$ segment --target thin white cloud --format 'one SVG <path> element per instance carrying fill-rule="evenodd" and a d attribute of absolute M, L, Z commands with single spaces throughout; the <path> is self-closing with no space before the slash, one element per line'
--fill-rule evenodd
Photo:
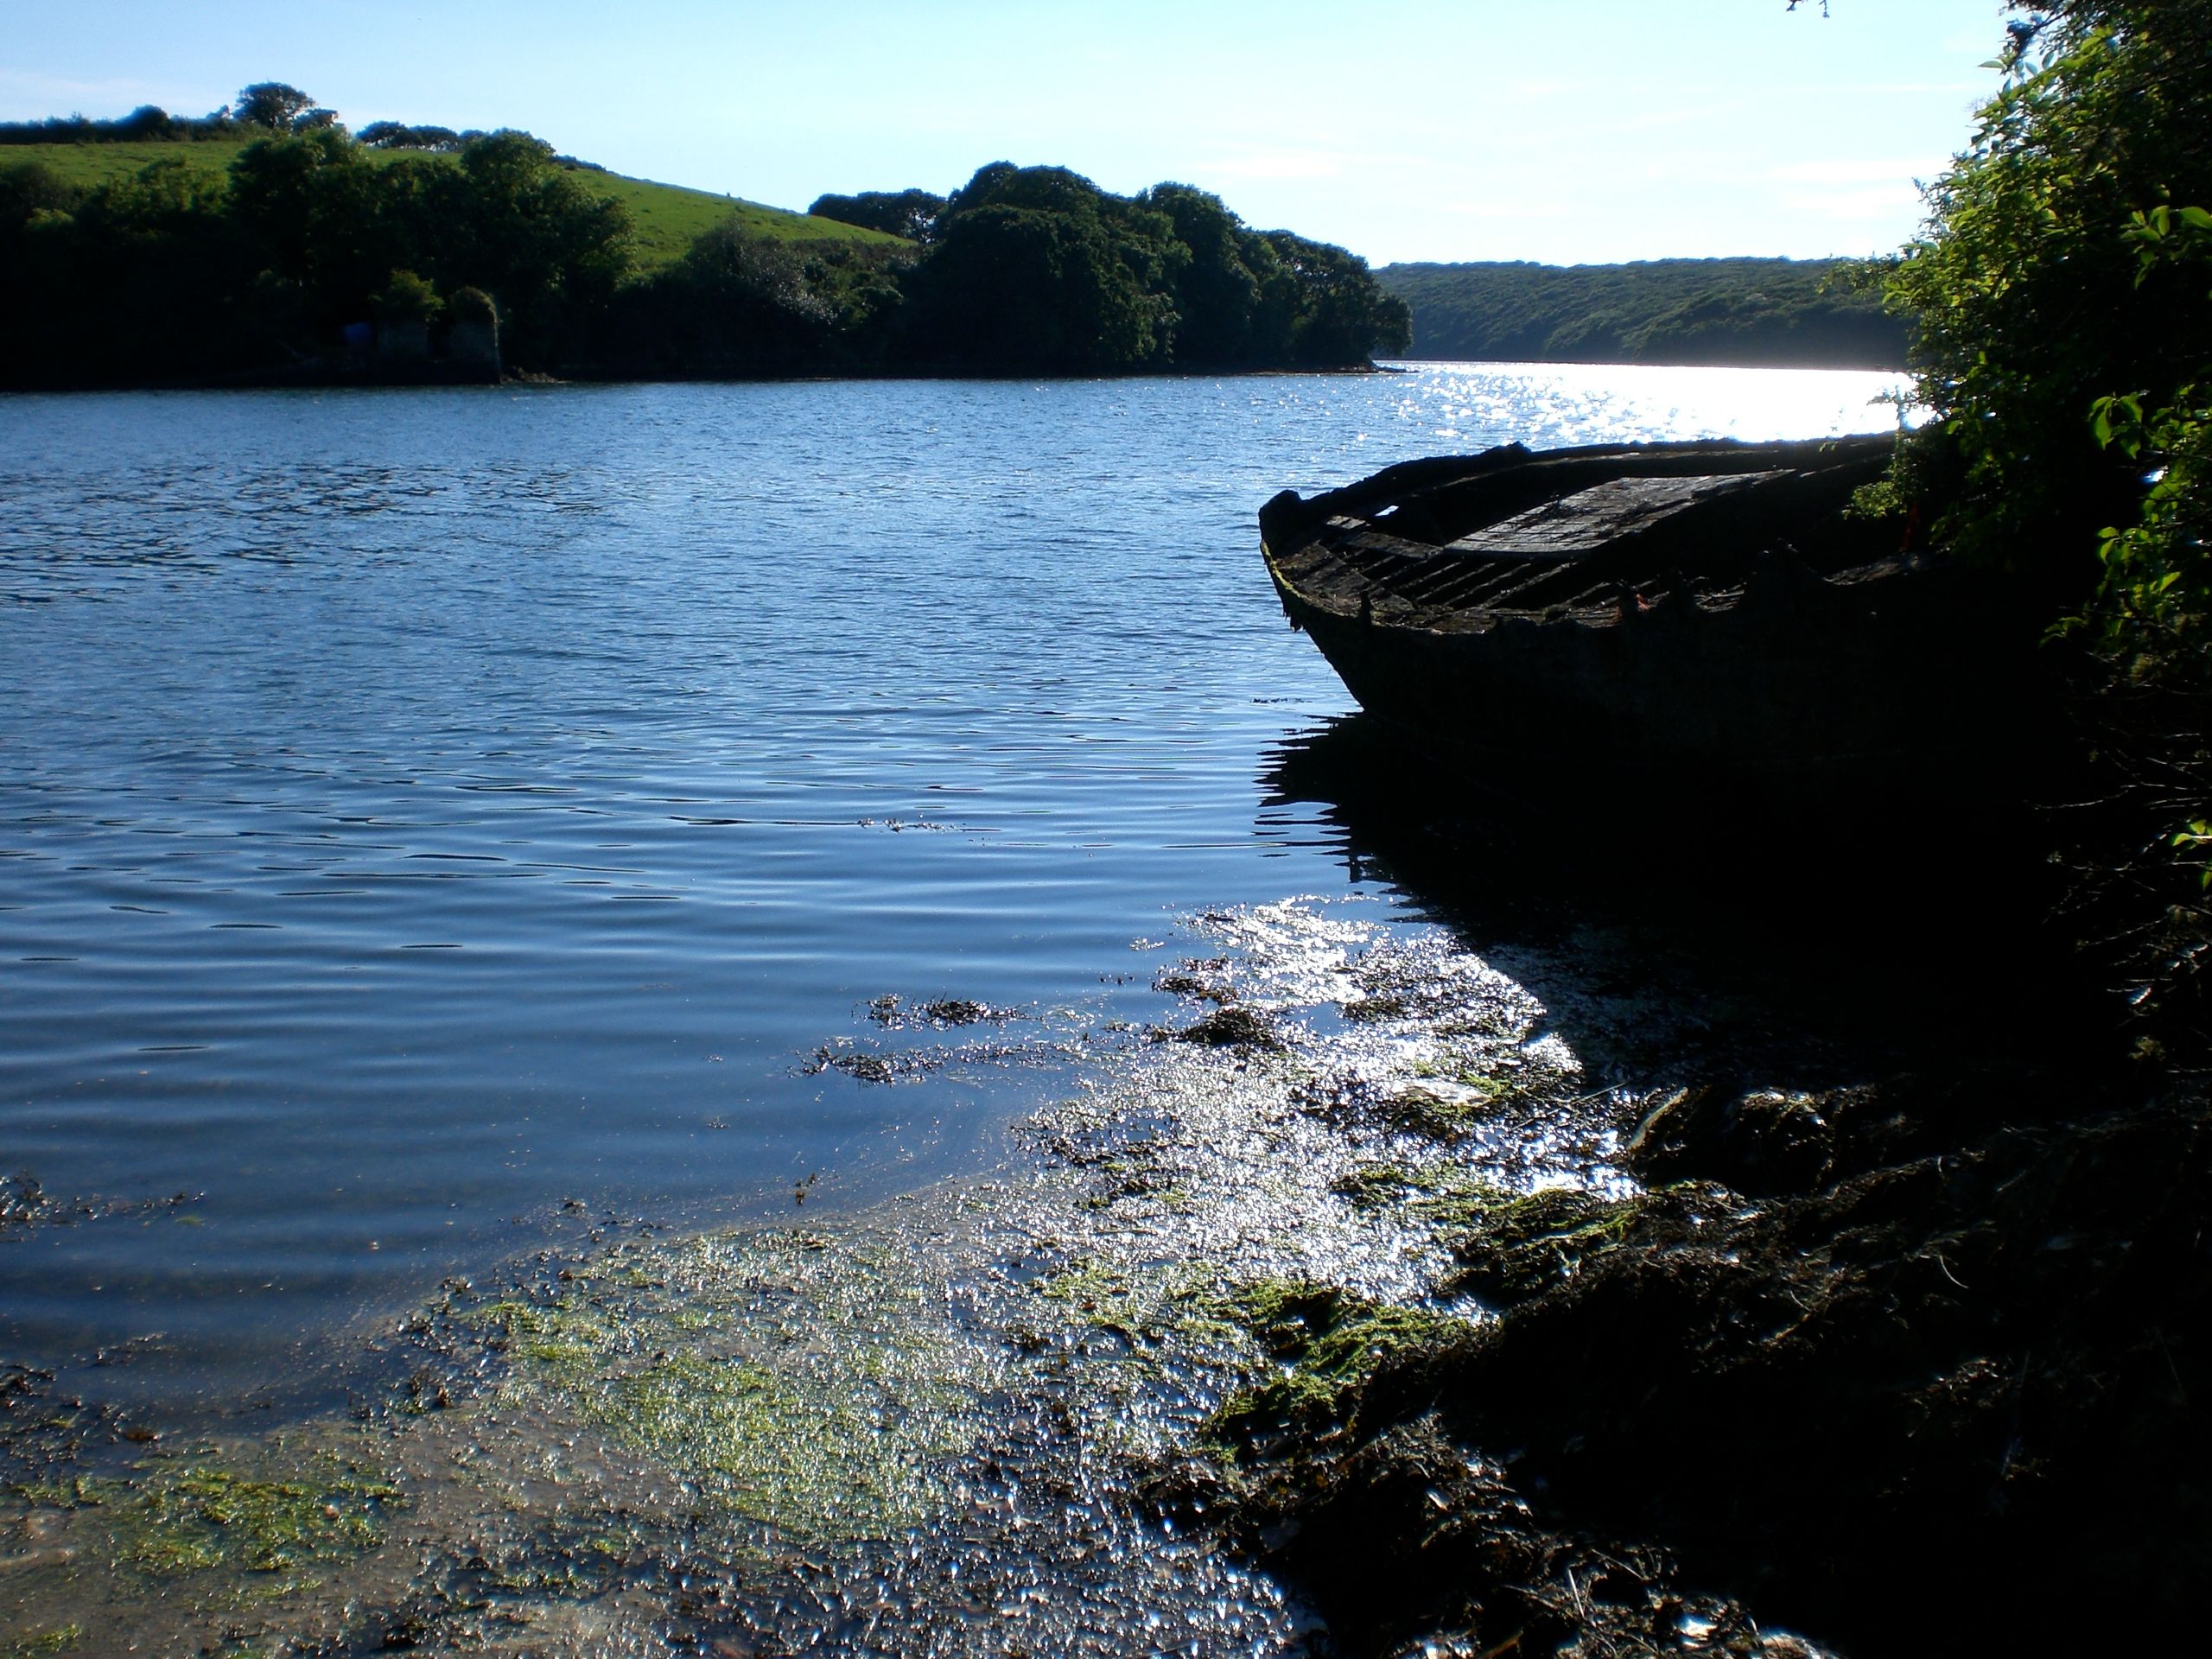
<path fill-rule="evenodd" d="M 1834 90 L 1846 95 L 1929 97 L 1940 95 L 1965 97 L 1980 100 L 1993 95 L 1999 88 L 1994 73 L 1981 81 L 1953 80 L 1924 82 L 1876 82 L 1842 86 Z"/>
<path fill-rule="evenodd" d="M 1562 203 L 1542 201 L 1459 201 L 1444 204 L 1440 210 L 1444 216 L 1482 222 L 1529 222 L 1563 219 L 1580 210 Z"/>
<path fill-rule="evenodd" d="M 1343 175 L 1345 156 L 1316 150 L 1276 149 L 1250 150 L 1239 155 L 1217 159 L 1200 170 L 1211 176 L 1244 180 L 1284 180 L 1292 181 L 1333 179 Z"/>
<path fill-rule="evenodd" d="M 1784 164 L 1768 168 L 1764 176 L 1778 181 L 1817 184 L 1877 184 L 1931 178 L 1944 171 L 1948 159 L 1922 156 L 1904 160 L 1817 159 Z"/>
<path fill-rule="evenodd" d="M 146 103 L 160 101 L 153 86 L 146 80 L 127 78 L 83 79 L 0 68 L 0 100 L 18 106 L 35 119 L 51 114 L 79 111 L 97 116 L 123 113 Z"/>
<path fill-rule="evenodd" d="M 1920 199 L 1918 191 L 1908 186 L 1883 189 L 1842 190 L 1793 197 L 1787 204 L 1790 211 L 1810 219 L 1834 223 L 1891 224 L 1902 213 L 1917 207 Z"/>
<path fill-rule="evenodd" d="M 1506 99 L 1520 101 L 1541 102 L 1574 98 L 1587 93 L 1593 85 L 1586 79 L 1553 78 L 1531 79 L 1512 83 L 1484 92 L 1485 99 Z"/>

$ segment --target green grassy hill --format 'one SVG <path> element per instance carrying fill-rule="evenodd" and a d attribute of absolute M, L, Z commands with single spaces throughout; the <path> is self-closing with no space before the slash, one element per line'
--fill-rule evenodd
<path fill-rule="evenodd" d="M 635 179 L 578 165 L 575 173 L 587 186 L 624 202 L 633 221 L 639 267 L 647 271 L 675 262 L 701 232 L 732 217 L 753 235 L 786 242 L 848 242 L 901 245 L 898 238 L 864 228 L 708 192 Z M 178 159 L 219 181 L 241 150 L 245 141 L 214 140 L 135 143 L 72 143 L 0 147 L 0 165 L 35 160 L 67 183 L 87 188 L 164 159 Z M 371 158 L 385 163 L 422 151 L 367 150 Z"/>
<path fill-rule="evenodd" d="M 144 143 L 74 143 L 14 145 L 0 149 L 0 166 L 34 161 L 44 166 L 66 184 L 77 188 L 90 188 L 160 160 L 178 159 L 211 177 L 219 178 L 245 145 L 238 142 L 148 142 Z"/>
<path fill-rule="evenodd" d="M 885 233 L 727 196 L 580 168 L 577 175 L 587 184 L 623 201 L 632 214 L 640 267 L 649 270 L 676 261 L 700 233 L 734 216 L 747 232 L 772 239 L 790 242 L 850 242 L 906 247 L 900 239 Z"/>

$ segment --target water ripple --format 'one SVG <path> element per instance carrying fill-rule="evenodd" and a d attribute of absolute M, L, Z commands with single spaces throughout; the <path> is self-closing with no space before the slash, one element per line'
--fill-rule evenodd
<path fill-rule="evenodd" d="M 1348 705 L 1326 664 L 1287 627 L 1255 554 L 1252 510 L 1277 488 L 1335 486 L 1405 455 L 1501 440 L 1802 434 L 1880 426 L 1878 376 L 1435 366 L 1390 377 L 30 397 L 0 401 L 0 601 L 10 605 L 0 684 L 0 1160 L 60 1192 L 204 1193 L 189 1220 L 92 1224 L 0 1247 L 0 1332 L 22 1357 L 165 1329 L 177 1363 L 241 1367 L 381 1292 L 432 1282 L 568 1197 L 743 1212 L 826 1166 L 854 1193 L 950 1167 L 1053 1082 L 931 1078 L 897 1092 L 801 1064 L 820 1039 L 883 993 L 1152 1021 L 1165 999 L 1113 970 L 1168 915 L 1357 887 L 1338 832 L 1315 810 L 1265 804 L 1258 777 L 1272 748 Z"/>

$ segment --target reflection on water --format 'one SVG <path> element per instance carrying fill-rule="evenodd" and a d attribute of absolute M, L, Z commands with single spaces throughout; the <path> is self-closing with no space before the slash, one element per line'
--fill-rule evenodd
<path fill-rule="evenodd" d="M 0 1222 L 0 1308 L 8 1350 L 28 1358 L 138 1341 L 147 1376 L 262 1367 L 272 1348 L 556 1225 L 562 1202 L 733 1216 L 787 1209 L 796 1184 L 831 1202 L 960 1165 L 1001 1122 L 1048 1093 L 1064 1033 L 1161 1014 L 1132 941 L 1195 909 L 1346 890 L 1345 833 L 1327 811 L 1262 799 L 1262 756 L 1348 704 L 1325 664 L 1285 626 L 1253 549 L 1252 506 L 1278 488 L 1335 486 L 1406 454 L 1501 442 L 1804 434 L 1883 426 L 1875 375 L 1423 366 L 1404 376 L 1043 385 L 873 385 L 14 398 L 0 405 L 0 1160 L 43 1184 Z M 893 1073 L 810 1062 L 881 997 L 966 1000 L 1013 1014 L 1031 1068 L 954 1064 Z"/>
<path fill-rule="evenodd" d="M 1602 779 L 1580 787 L 1444 771 L 1370 716 L 1357 711 L 1292 733 L 1262 758 L 1262 822 L 1306 823 L 1336 842 L 1345 881 L 1382 885 L 1541 990 L 1589 1055 L 1618 1075 L 1740 1075 L 1817 1090 L 1979 1053 L 2001 1064 L 2103 1040 L 2080 1011 L 2094 995 L 2088 969 L 2044 921 L 2064 899 L 2065 870 L 1989 836 L 1987 815 L 1961 818 L 1877 799 L 1837 803 L 1816 823 L 1749 798 L 1607 793 Z"/>
<path fill-rule="evenodd" d="M 1902 377 L 1820 371 L 1744 371 L 1724 368 L 1626 369 L 1605 365 L 1420 365 L 1395 402 L 1395 412 L 1406 424 L 1427 429 L 1430 454 L 1479 448 L 1500 441 L 1499 433 L 1540 449 L 1615 440 L 1651 441 L 1726 436 L 1747 442 L 1887 429 L 1904 389 Z M 1843 404 L 1853 398 L 1881 399 L 1885 408 Z"/>

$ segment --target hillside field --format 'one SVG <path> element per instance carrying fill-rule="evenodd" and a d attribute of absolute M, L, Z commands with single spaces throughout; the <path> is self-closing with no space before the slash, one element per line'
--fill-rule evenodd
<path fill-rule="evenodd" d="M 638 264 L 646 271 L 674 263 L 701 232 L 733 216 L 749 232 L 773 240 L 896 244 L 897 238 L 871 230 L 723 195 L 619 175 L 586 166 L 575 166 L 576 175 L 601 194 L 622 200 L 632 217 Z M 245 143 L 217 140 L 133 143 L 73 143 L 0 146 L 0 167 L 27 161 L 41 162 L 69 185 L 91 188 L 160 160 L 175 159 L 219 180 Z M 368 149 L 365 154 L 380 163 L 424 153 L 421 151 Z"/>

